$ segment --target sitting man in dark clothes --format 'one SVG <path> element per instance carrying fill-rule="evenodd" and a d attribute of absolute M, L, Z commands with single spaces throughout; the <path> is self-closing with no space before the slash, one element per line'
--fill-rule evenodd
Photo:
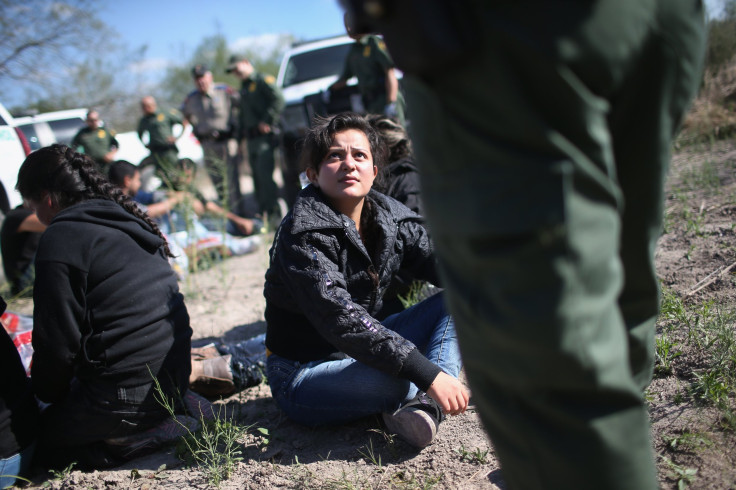
<path fill-rule="evenodd" d="M 34 278 L 34 272 L 33 261 L 41 234 L 46 228 L 39 220 L 33 211 L 23 206 L 18 206 L 6 214 L 0 233 L 0 248 L 5 276 L 10 285 L 12 295 L 31 295 Z"/>
<path fill-rule="evenodd" d="M 0 327 L 0 396 L 0 488 L 6 488 L 12 486 L 16 480 L 16 476 L 27 476 L 35 446 L 38 423 L 38 407 L 32 391 L 30 380 L 26 375 L 19 355 L 13 342 L 4 328 Z M 0 314 L 5 311 L 6 304 L 0 297 Z"/>

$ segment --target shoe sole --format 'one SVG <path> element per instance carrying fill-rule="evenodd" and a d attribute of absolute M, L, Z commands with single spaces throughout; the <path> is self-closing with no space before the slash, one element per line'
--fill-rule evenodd
<path fill-rule="evenodd" d="M 395 414 L 383 413 L 383 419 L 389 431 L 397 435 L 412 446 L 421 449 L 429 445 L 433 440 L 436 435 L 437 429 L 435 422 L 429 414 L 422 410 L 414 408 L 399 409 Z"/>

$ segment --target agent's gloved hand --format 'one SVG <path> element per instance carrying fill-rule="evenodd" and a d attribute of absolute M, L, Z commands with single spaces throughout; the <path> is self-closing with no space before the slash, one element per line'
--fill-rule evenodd
<path fill-rule="evenodd" d="M 388 117 L 396 117 L 397 115 L 397 106 L 396 102 L 392 102 L 388 104 L 387 104 L 384 109 L 384 114 Z"/>

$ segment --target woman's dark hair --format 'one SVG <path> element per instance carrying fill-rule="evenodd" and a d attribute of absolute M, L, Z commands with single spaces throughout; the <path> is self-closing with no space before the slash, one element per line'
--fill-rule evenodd
<path fill-rule="evenodd" d="M 319 168 L 332 144 L 336 133 L 352 129 L 363 132 L 368 140 L 374 165 L 380 168 L 385 164 L 388 152 L 387 147 L 377 132 L 364 116 L 350 112 L 346 112 L 328 117 L 315 117 L 312 125 L 306 135 L 303 145 L 300 161 L 302 169 L 311 168 L 318 172 Z"/>
<path fill-rule="evenodd" d="M 46 191 L 54 204 L 63 209 L 83 201 L 93 199 L 104 199 L 114 201 L 132 215 L 146 222 L 156 234 L 163 238 L 165 254 L 172 257 L 167 241 L 155 223 L 117 186 L 111 183 L 98 169 L 98 164 L 88 157 L 75 151 L 65 145 L 55 144 L 30 153 L 19 170 L 16 188 L 23 197 L 37 201 L 41 200 L 42 194 Z"/>
<path fill-rule="evenodd" d="M 406 158 L 412 157 L 412 146 L 408 134 L 403 126 L 387 116 L 379 114 L 372 114 L 367 117 L 369 122 L 378 132 L 380 136 L 384 139 L 389 151 L 388 162 L 394 162 Z"/>
<path fill-rule="evenodd" d="M 108 172 L 108 178 L 111 183 L 122 188 L 124 184 L 125 177 L 132 177 L 140 170 L 137 166 L 125 160 L 119 160 L 112 163 Z"/>

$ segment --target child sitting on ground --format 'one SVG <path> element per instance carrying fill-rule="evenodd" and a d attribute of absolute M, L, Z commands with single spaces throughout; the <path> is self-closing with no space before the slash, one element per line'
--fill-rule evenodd
<path fill-rule="evenodd" d="M 109 174 L 110 181 L 141 205 L 142 209 L 155 221 L 173 247 L 186 252 L 175 259 L 184 270 L 194 269 L 195 261 L 211 252 L 218 256 L 227 255 L 242 255 L 256 250 L 260 243 L 260 238 L 256 236 L 235 236 L 230 233 L 250 234 L 261 229 L 257 221 L 241 217 L 223 209 L 213 202 L 197 197 L 192 183 L 194 164 L 190 159 L 179 159 L 181 171 L 171 190 L 151 193 L 140 192 L 140 172 L 136 166 L 126 161 L 118 161 L 112 164 Z M 216 220 L 226 220 L 228 232 L 218 231 L 216 225 Z M 208 215 L 215 216 L 215 220 L 204 218 Z"/>

